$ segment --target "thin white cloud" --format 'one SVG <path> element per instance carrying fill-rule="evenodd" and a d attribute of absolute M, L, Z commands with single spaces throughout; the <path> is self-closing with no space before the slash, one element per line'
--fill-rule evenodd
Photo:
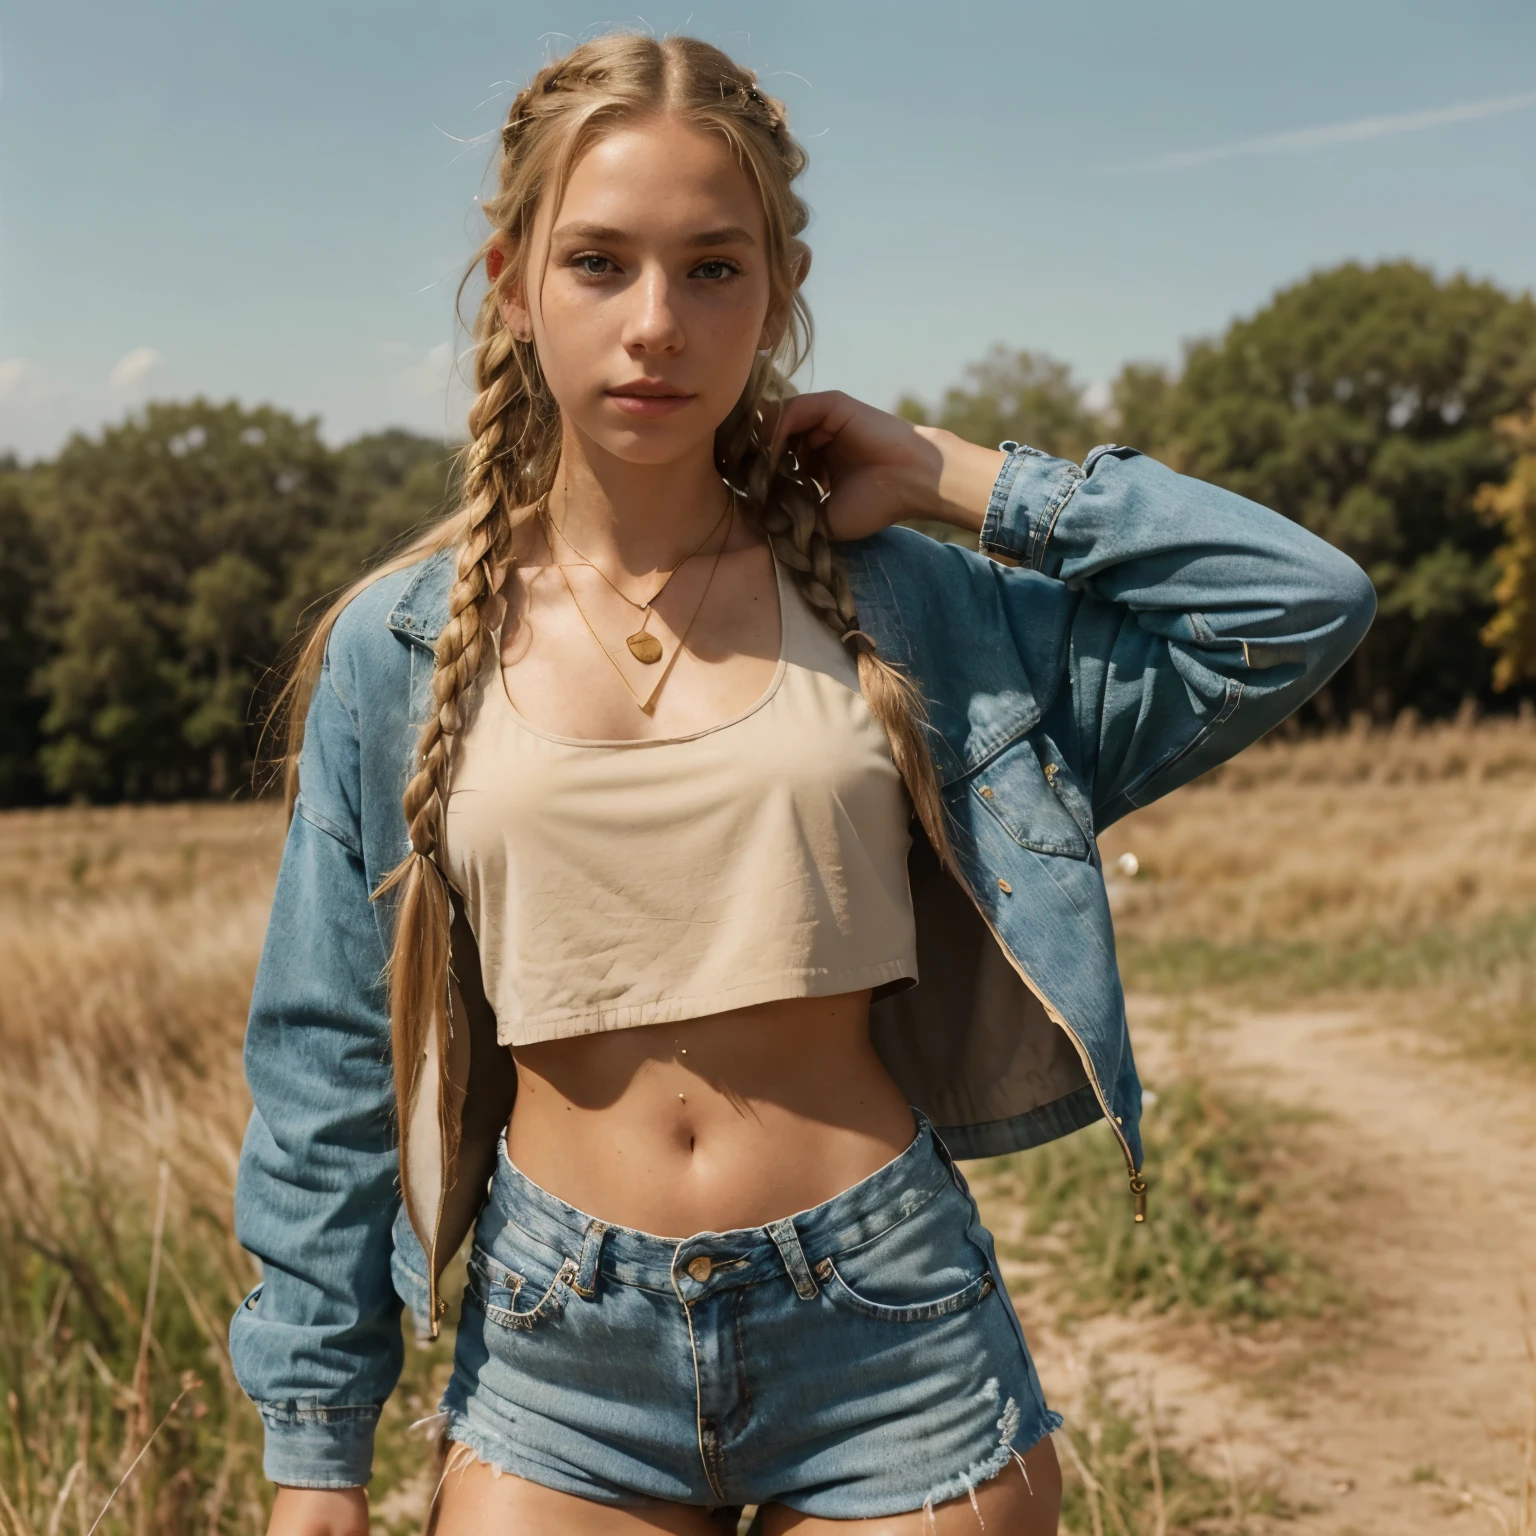
<path fill-rule="evenodd" d="M 109 373 L 108 382 L 110 388 L 114 393 L 123 394 L 131 393 L 143 385 L 155 371 L 159 369 L 163 361 L 162 355 L 154 347 L 144 346 L 132 350 L 119 359 Z"/>
<path fill-rule="evenodd" d="M 8 398 L 20 394 L 30 381 L 31 371 L 24 359 L 18 358 L 0 359 L 0 398 Z"/>
<path fill-rule="evenodd" d="M 1536 107 L 1536 91 L 1415 112 L 1366 117 L 1349 121 L 1244 139 L 1198 149 L 1168 153 L 1114 167 L 1123 170 L 1176 170 L 1242 157 L 1310 150 L 1337 144 L 1421 131 L 1454 123 L 1478 120 Z"/>

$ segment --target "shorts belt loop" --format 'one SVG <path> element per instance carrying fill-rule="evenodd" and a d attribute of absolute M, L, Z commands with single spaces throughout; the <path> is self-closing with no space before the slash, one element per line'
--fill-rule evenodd
<path fill-rule="evenodd" d="M 814 1300 L 819 1293 L 803 1252 L 792 1218 L 784 1218 L 768 1225 L 766 1229 L 778 1248 L 797 1293 L 801 1300 Z"/>
<path fill-rule="evenodd" d="M 954 1157 L 938 1132 L 924 1117 L 924 1121 L 931 1136 L 936 1151 L 950 1173 L 952 1181 L 960 1192 L 969 1196 L 969 1186 Z"/>
<path fill-rule="evenodd" d="M 589 1300 L 594 1297 L 597 1272 L 603 1241 L 609 1225 L 595 1218 L 587 1225 L 576 1274 L 570 1283 L 573 1290 L 583 1298 Z"/>

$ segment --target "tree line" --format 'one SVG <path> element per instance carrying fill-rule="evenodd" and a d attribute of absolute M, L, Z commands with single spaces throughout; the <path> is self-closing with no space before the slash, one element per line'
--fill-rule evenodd
<path fill-rule="evenodd" d="M 1536 306 L 1531 296 L 1401 263 L 1336 266 L 1280 291 L 1261 311 L 1186 349 L 1181 369 L 1126 364 L 1101 411 L 1090 408 L 1068 366 L 1039 353 L 994 348 L 936 401 L 903 398 L 899 411 L 989 445 L 1010 438 L 1074 458 L 1102 440 L 1123 442 L 1285 513 L 1355 557 L 1377 585 L 1381 614 L 1358 653 L 1309 710 L 1314 721 L 1452 712 L 1468 697 L 1487 705 L 1522 694 L 1536 675 Z M 0 804 L 227 795 L 249 783 L 274 669 L 317 604 L 453 502 L 453 447 L 403 431 L 377 432 L 333 450 L 317 427 L 276 409 L 199 401 L 155 404 L 94 436 L 77 435 L 49 462 L 0 461 Z"/>

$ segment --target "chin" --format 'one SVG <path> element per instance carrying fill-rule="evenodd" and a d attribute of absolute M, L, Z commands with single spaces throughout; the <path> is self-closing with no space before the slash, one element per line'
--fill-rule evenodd
<path fill-rule="evenodd" d="M 661 465 L 687 457 L 703 443 L 708 444 L 712 450 L 717 423 L 702 431 L 697 418 L 686 425 L 675 419 L 638 423 L 627 421 L 620 426 L 607 421 L 589 434 L 603 449 L 618 459 L 639 465 Z"/>

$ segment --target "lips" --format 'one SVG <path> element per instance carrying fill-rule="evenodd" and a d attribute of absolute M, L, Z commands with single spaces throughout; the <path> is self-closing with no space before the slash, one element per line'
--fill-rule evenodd
<path fill-rule="evenodd" d="M 695 396 L 662 381 L 638 380 L 609 389 L 606 393 L 620 411 L 631 416 L 653 418 L 669 415 L 689 404 Z"/>

